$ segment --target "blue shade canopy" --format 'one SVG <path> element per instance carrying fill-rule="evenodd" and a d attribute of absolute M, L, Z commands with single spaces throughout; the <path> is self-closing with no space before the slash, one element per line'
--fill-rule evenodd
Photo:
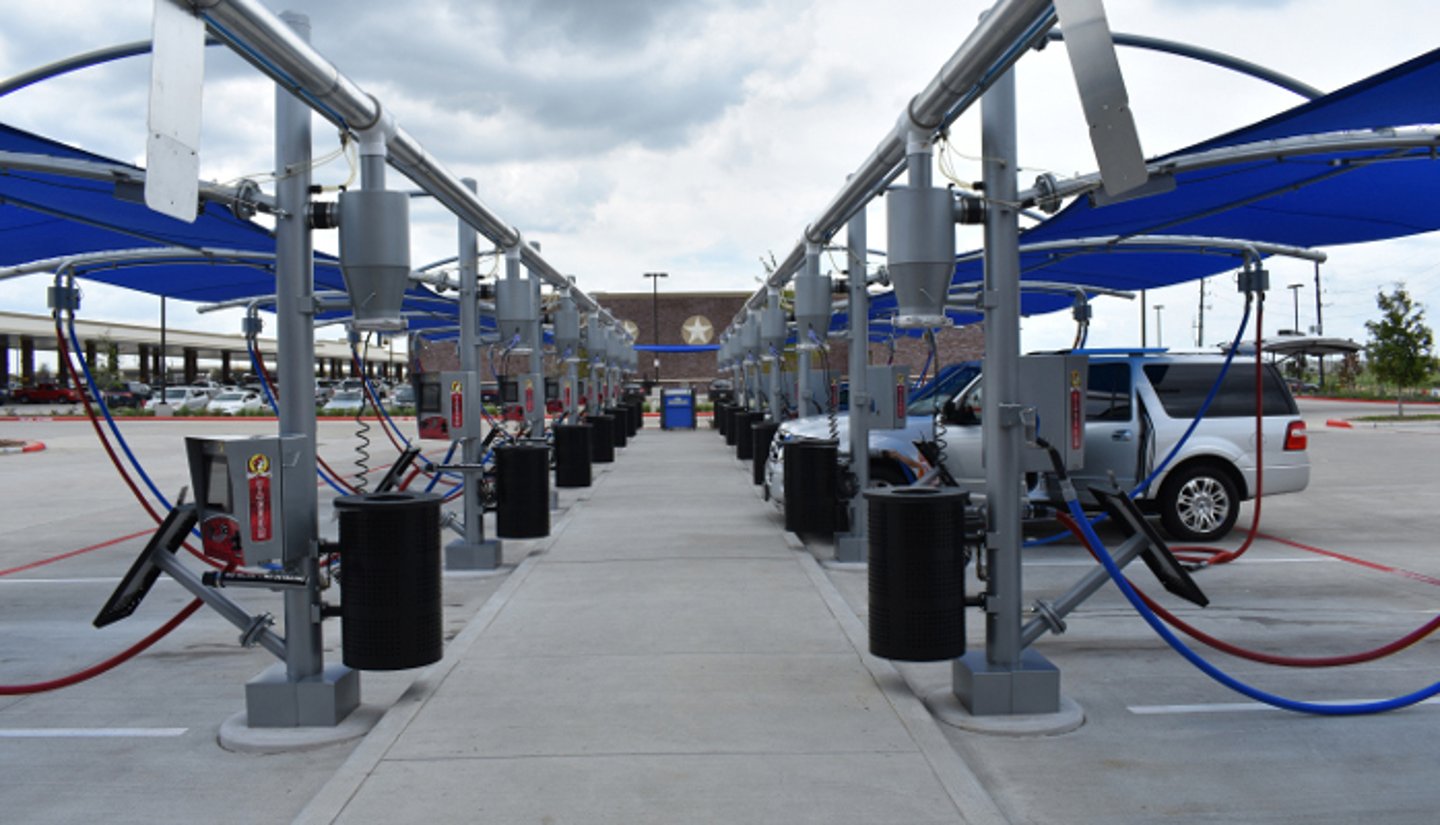
<path fill-rule="evenodd" d="M 1247 161 L 1177 173 L 1173 192 L 1102 206 L 1082 197 L 1049 220 L 1021 234 L 1021 245 L 1111 236 L 1176 235 L 1260 241 L 1302 247 L 1321 247 L 1382 240 L 1440 230 L 1440 209 L 1434 194 L 1440 186 L 1440 167 L 1432 145 L 1427 148 L 1344 150 Z M 1176 158 L 1201 152 L 1299 136 L 1440 124 L 1440 50 L 1436 50 L 1311 102 L 1160 159 Z M 1140 252 L 1101 248 L 1087 255 L 1081 250 L 1022 254 L 1023 277 L 1132 290 L 1159 287 L 1207 276 L 1237 266 L 1236 260 L 1214 255 L 1189 255 L 1159 250 Z M 980 280 L 981 269 L 978 260 L 957 266 L 956 282 Z"/>
<path fill-rule="evenodd" d="M 206 201 L 194 223 L 185 223 L 152 211 L 139 201 L 118 197 L 115 183 L 51 173 L 11 169 L 0 175 L 0 265 L 14 265 L 84 253 L 169 247 L 191 250 L 214 249 L 274 253 L 274 238 L 265 227 L 237 217 L 226 208 Z M 77 272 L 87 279 L 172 298 L 198 302 L 215 302 L 265 296 L 275 293 L 274 268 L 265 262 L 216 259 L 197 261 L 157 255 L 150 261 L 80 267 Z M 144 170 L 0 124 L 0 151 L 100 163 L 135 172 L 133 180 L 141 180 Z M 456 323 L 456 303 L 419 286 L 410 288 L 403 310 L 411 314 L 413 328 Z M 333 256 L 316 255 L 315 284 L 317 291 L 345 291 L 344 279 Z M 320 319 L 339 317 L 349 313 L 325 312 Z"/>

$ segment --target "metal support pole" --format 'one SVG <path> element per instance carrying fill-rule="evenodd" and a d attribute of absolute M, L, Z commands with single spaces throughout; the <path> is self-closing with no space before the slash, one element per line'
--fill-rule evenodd
<path fill-rule="evenodd" d="M 314 365 L 314 308 L 313 241 L 307 221 L 311 158 L 311 115 L 309 107 L 284 89 L 276 88 L 276 142 L 277 203 L 281 211 L 276 224 L 276 299 L 277 367 L 282 386 L 279 402 L 279 434 L 304 436 L 296 478 L 313 479 L 316 474 L 316 417 L 313 394 L 307 383 Z M 360 703 L 359 673 L 341 665 L 324 666 L 318 585 L 318 496 L 314 483 L 286 485 L 284 495 L 282 560 L 287 572 L 306 577 L 308 587 L 284 592 L 285 662 L 262 673 L 247 685 L 248 724 L 253 727 L 335 726 Z M 283 18 L 301 39 L 309 40 L 309 20 L 304 15 L 288 14 Z"/>
<path fill-rule="evenodd" d="M 836 536 L 835 544 L 836 562 L 865 562 L 868 557 L 868 508 L 862 494 L 869 484 L 868 436 L 870 428 L 869 413 L 870 395 L 867 384 L 868 350 L 867 230 L 865 209 L 861 209 L 847 223 L 847 242 L 849 336 L 848 370 L 849 374 L 849 428 L 851 471 L 856 479 L 857 492 L 850 502 L 850 532 Z"/>
<path fill-rule="evenodd" d="M 1014 206 L 1017 189 L 1017 152 L 1014 73 L 1009 70 L 993 84 L 982 99 L 982 144 L 984 189 L 988 202 L 985 224 L 984 329 L 986 355 L 982 417 L 988 520 L 986 547 L 989 575 L 985 594 L 986 648 L 983 655 L 972 651 L 953 664 L 953 691 L 966 709 L 975 715 L 1054 713 L 1059 710 L 1059 670 L 1022 644 L 1021 481 L 1022 418 L 1019 402 L 1019 276 L 1018 215 Z"/>
<path fill-rule="evenodd" d="M 1102 567 L 1096 566 L 1089 571 L 1059 598 L 1044 604 L 1045 610 L 1025 624 L 1022 633 L 1022 643 L 1027 647 L 1047 632 L 1063 633 L 1063 623 L 1052 626 L 1052 622 L 1060 622 L 1106 584 L 1110 581 L 1108 572 Z M 1123 569 L 1149 546 L 1148 539 L 1141 534 L 1128 539 L 1111 552 L 1117 566 Z"/>
<path fill-rule="evenodd" d="M 459 349 L 461 369 L 472 376 L 476 392 L 467 401 L 466 415 L 478 418 L 483 401 L 479 392 L 480 382 L 478 283 L 478 243 L 476 230 L 462 220 L 458 222 L 458 243 L 460 344 Z M 452 570 L 492 570 L 499 567 L 502 556 L 499 540 L 486 541 L 483 523 L 483 504 L 474 490 L 468 489 L 461 497 L 463 504 L 463 537 L 447 544 L 445 548 L 445 566 Z M 479 440 L 468 436 L 461 441 L 462 465 L 477 466 L 481 458 Z M 465 481 L 467 486 L 480 484 L 480 474 L 467 474 Z M 462 182 L 472 193 L 478 187 L 475 180 L 467 178 Z"/>
<path fill-rule="evenodd" d="M 784 421 L 784 414 L 781 390 L 781 361 L 782 357 L 778 352 L 770 357 L 767 373 L 767 392 L 769 400 L 767 421 L 777 423 Z"/>
<path fill-rule="evenodd" d="M 761 342 L 762 352 L 768 360 L 767 378 L 768 412 L 767 420 L 773 423 L 778 423 L 784 421 L 784 411 L 781 390 L 781 368 L 783 364 L 783 351 L 784 347 L 783 322 L 777 340 L 772 340 L 768 334 L 770 330 L 769 318 L 775 317 L 771 314 L 780 312 L 780 300 L 778 290 L 771 290 L 768 296 L 765 310 L 761 317 Z"/>
<path fill-rule="evenodd" d="M 531 437 L 544 438 L 546 427 L 546 409 L 545 378 L 543 366 L 544 351 L 542 315 L 541 310 L 541 279 L 538 273 L 532 271 L 529 276 L 532 298 L 531 302 L 532 316 L 528 321 L 530 329 L 529 334 L 533 343 L 528 358 L 528 371 L 531 384 L 533 402 L 526 414 L 530 424 Z"/>
<path fill-rule="evenodd" d="M 1315 336 L 1319 338 L 1323 337 L 1322 303 L 1321 296 L 1320 263 L 1316 260 L 1314 274 L 1315 296 L 1315 309 L 1316 315 Z M 1325 356 L 1321 354 L 1316 357 L 1319 364 L 1319 387 L 1324 390 L 1325 384 Z"/>
<path fill-rule="evenodd" d="M 167 315 L 167 301 L 166 296 L 162 294 L 160 306 L 160 382 L 162 389 L 168 385 Z M 162 405 L 165 399 L 162 391 L 161 401 Z"/>
<path fill-rule="evenodd" d="M 796 337 L 797 415 L 802 418 L 812 414 L 807 406 L 813 398 L 813 388 L 811 378 L 812 359 L 811 350 L 811 343 L 808 338 L 810 331 L 797 324 Z M 820 245 L 807 242 L 804 270 L 808 276 L 819 277 L 819 265 Z M 816 331 L 821 337 L 821 347 L 824 343 L 824 331 Z"/>

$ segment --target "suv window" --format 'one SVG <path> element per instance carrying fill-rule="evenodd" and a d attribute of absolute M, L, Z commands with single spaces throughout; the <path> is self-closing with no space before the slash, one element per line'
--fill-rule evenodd
<path fill-rule="evenodd" d="M 1092 364 L 1089 369 L 1085 416 L 1087 421 L 1131 421 L 1131 402 L 1130 367 L 1128 363 L 1112 363 L 1108 364 Z"/>
<path fill-rule="evenodd" d="M 1173 418 L 1193 418 L 1214 384 L 1222 364 L 1153 364 L 1144 366 L 1145 372 L 1167 414 Z M 1206 413 L 1207 417 L 1245 417 L 1254 415 L 1255 378 L 1252 364 L 1234 363 L 1228 371 L 1214 401 Z M 1263 409 L 1266 416 L 1296 415 L 1298 411 L 1293 399 L 1273 366 L 1266 363 L 1263 367 Z"/>

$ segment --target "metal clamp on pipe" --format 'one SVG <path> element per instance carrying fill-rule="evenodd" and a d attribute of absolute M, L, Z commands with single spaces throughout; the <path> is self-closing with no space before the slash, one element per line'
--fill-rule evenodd
<path fill-rule="evenodd" d="M 215 588 L 252 588 L 276 590 L 293 589 L 302 589 L 308 586 L 308 578 L 302 575 L 224 571 L 208 571 L 202 574 L 201 581 L 205 586 Z"/>

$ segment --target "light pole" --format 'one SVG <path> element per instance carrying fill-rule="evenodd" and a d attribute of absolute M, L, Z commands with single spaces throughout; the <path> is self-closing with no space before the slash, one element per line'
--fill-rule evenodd
<path fill-rule="evenodd" d="M 1292 301 L 1294 309 L 1294 315 L 1293 328 L 1296 334 L 1300 334 L 1300 328 L 1298 314 L 1298 298 L 1299 290 L 1305 286 L 1303 283 L 1293 283 L 1286 286 L 1292 293 Z"/>
<path fill-rule="evenodd" d="M 1164 308 L 1164 304 L 1154 304 L 1154 308 L 1156 319 L 1156 344 L 1157 348 L 1163 348 L 1163 343 L 1162 311 Z"/>
<path fill-rule="evenodd" d="M 667 272 L 646 272 L 643 277 L 652 279 L 652 342 L 657 348 L 659 344 L 658 311 L 658 280 L 669 276 Z M 659 368 L 659 354 L 658 349 L 653 354 L 653 361 L 655 381 L 657 385 L 660 379 Z"/>

